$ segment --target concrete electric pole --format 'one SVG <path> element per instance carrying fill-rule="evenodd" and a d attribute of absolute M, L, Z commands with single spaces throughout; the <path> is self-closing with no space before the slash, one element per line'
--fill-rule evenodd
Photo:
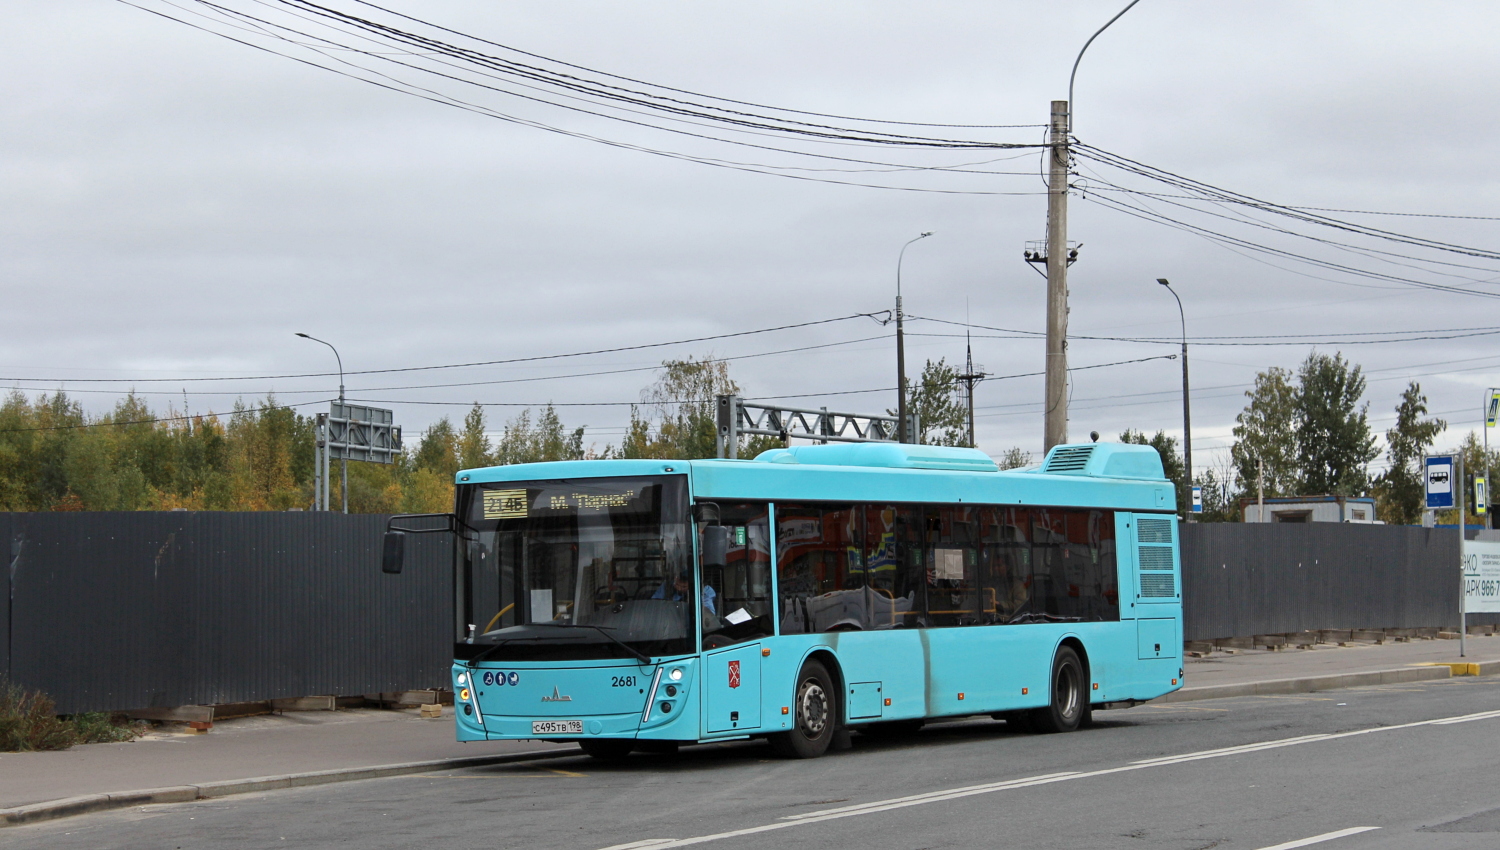
<path fill-rule="evenodd" d="M 1069 105 L 1067 101 L 1053 101 L 1051 105 L 1046 262 L 1047 297 L 1045 387 L 1044 453 L 1067 440 L 1067 327 L 1068 313 L 1067 270 L 1069 263 L 1067 235 L 1067 203 L 1069 160 Z"/>

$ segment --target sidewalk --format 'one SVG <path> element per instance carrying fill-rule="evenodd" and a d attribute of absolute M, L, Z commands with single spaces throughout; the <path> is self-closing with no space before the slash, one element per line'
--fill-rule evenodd
<path fill-rule="evenodd" d="M 575 746 L 530 742 L 455 743 L 450 706 L 441 719 L 420 719 L 415 712 L 366 709 L 292 713 L 219 722 L 206 735 L 162 730 L 130 743 L 83 745 L 62 752 L 0 753 L 0 827 L 122 806 L 174 802 L 287 787 L 425 771 L 469 764 L 576 754 Z M 1286 693 L 1450 677 L 1450 668 L 1420 664 L 1478 662 L 1480 674 L 1500 673 L 1500 637 L 1469 636 L 1467 658 L 1459 658 L 1456 639 L 1273 652 L 1248 650 L 1185 660 L 1185 688 L 1167 698 L 1171 701 L 1217 698 L 1262 693 Z"/>

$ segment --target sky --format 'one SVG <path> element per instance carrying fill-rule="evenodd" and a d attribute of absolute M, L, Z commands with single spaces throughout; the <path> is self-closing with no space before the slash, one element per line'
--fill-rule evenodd
<path fill-rule="evenodd" d="M 349 397 L 393 409 L 410 445 L 429 424 L 483 402 L 494 432 L 527 406 L 549 402 L 596 447 L 618 442 L 630 410 L 665 358 L 723 356 L 746 397 L 870 414 L 895 407 L 895 356 L 891 325 L 899 252 L 911 377 L 930 359 L 962 364 L 968 323 L 975 365 L 991 376 L 976 389 L 978 446 L 995 457 L 1016 446 L 1041 459 L 1045 280 L 1021 255 L 1045 234 L 1044 127 L 1083 45 L 1125 2 L 594 3 L 324 2 L 320 5 L 475 51 L 618 86 L 778 119 L 772 131 L 642 109 L 630 113 L 510 76 L 478 78 L 475 65 L 367 38 L 299 3 L 223 0 L 215 8 L 188 0 L 14 0 L 0 44 L 0 275 L 7 295 L 0 378 L 30 394 L 63 390 L 101 414 L 132 388 L 159 411 L 222 412 L 269 394 L 310 414 L 338 391 L 333 352 L 293 334 L 303 331 L 337 346 Z M 1180 320 L 1189 336 L 1195 468 L 1222 468 L 1253 376 L 1272 366 L 1295 369 L 1311 352 L 1340 353 L 1365 369 L 1371 428 L 1383 434 L 1408 381 L 1419 381 L 1434 413 L 1451 422 L 1441 447 L 1480 427 L 1485 388 L 1500 384 L 1500 271 L 1494 156 L 1500 58 L 1491 45 L 1500 10 L 1482 2 L 1139 2 L 1092 43 L 1079 64 L 1074 91 L 1069 237 L 1081 246 L 1070 276 L 1070 440 L 1134 430 L 1182 435 Z M 1345 211 L 1317 215 L 1472 251 L 1372 237 L 1247 206 L 1185 200 L 1179 187 L 1117 168 L 1118 158 L 1275 205 Z M 848 130 L 984 143 L 936 150 L 850 140 Z M 840 128 L 837 141 L 787 135 L 811 123 Z M 804 327 L 673 345 L 654 344 L 788 326 Z"/>

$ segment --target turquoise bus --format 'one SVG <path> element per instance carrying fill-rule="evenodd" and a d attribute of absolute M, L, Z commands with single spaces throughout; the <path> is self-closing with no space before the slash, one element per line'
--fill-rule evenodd
<path fill-rule="evenodd" d="M 806 445 L 766 452 L 752 460 L 607 460 L 525 464 L 463 471 L 457 475 L 456 511 L 442 527 L 455 533 L 455 716 L 459 741 L 536 739 L 575 742 L 592 757 L 620 758 L 635 750 L 672 751 L 680 744 L 763 738 L 786 757 L 817 757 L 849 729 L 874 734 L 914 728 L 929 720 L 987 714 L 1032 731 L 1064 732 L 1088 723 L 1094 709 L 1123 707 L 1164 695 L 1182 685 L 1181 587 L 1174 491 L 1153 448 L 1105 443 L 1057 446 L 1035 470 L 1003 471 L 977 450 L 888 443 Z M 399 573 L 407 534 L 424 530 L 416 517 L 394 517 L 386 534 L 383 568 Z"/>

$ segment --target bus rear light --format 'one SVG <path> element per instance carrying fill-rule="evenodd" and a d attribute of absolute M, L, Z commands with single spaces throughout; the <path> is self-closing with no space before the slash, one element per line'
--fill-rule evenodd
<path fill-rule="evenodd" d="M 1097 683 L 1093 683 L 1092 688 L 1092 689 L 1096 691 L 1099 690 L 1099 684 Z"/>
<path fill-rule="evenodd" d="M 1171 684 L 1175 686 L 1176 685 L 1178 684 L 1178 679 L 1174 678 L 1172 679 L 1171 680 Z"/>

